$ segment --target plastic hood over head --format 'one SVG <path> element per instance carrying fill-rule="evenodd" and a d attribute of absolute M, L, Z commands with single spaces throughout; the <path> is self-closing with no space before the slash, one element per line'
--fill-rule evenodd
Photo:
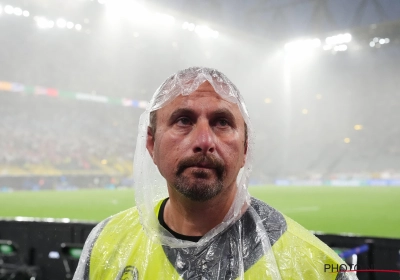
<path fill-rule="evenodd" d="M 204 244 L 214 236 L 222 231 L 240 217 L 244 204 L 249 202 L 250 197 L 247 188 L 248 180 L 251 168 L 251 158 L 253 147 L 253 135 L 248 113 L 241 95 L 235 85 L 222 73 L 214 69 L 207 68 L 193 67 L 178 72 L 170 77 L 157 89 L 146 110 L 140 117 L 139 130 L 134 161 L 134 183 L 136 204 L 140 214 L 140 219 L 143 226 L 149 236 L 154 236 L 161 241 L 162 244 L 174 247 L 185 247 L 198 246 Z M 188 241 L 179 240 L 174 237 L 166 230 L 160 226 L 154 210 L 157 204 L 161 200 L 168 197 L 166 181 L 161 175 L 149 154 L 146 148 L 147 129 L 150 124 L 150 113 L 161 108 L 180 95 L 188 95 L 195 91 L 198 87 L 206 81 L 210 83 L 216 92 L 224 99 L 232 103 L 237 104 L 247 125 L 248 147 L 245 164 L 241 170 L 237 178 L 237 184 L 238 190 L 233 204 L 221 224 L 206 234 L 200 241 L 196 243 Z"/>

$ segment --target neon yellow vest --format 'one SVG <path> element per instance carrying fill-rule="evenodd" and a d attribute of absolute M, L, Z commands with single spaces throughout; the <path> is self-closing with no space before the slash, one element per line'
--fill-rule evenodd
<path fill-rule="evenodd" d="M 140 223 L 138 210 L 134 207 L 112 217 L 102 230 L 93 246 L 90 257 L 89 279 L 182 279 L 165 254 L 161 244 L 151 241 L 145 233 Z M 282 279 L 336 279 L 337 273 L 324 272 L 324 264 L 334 265 L 344 263 L 330 248 L 298 224 L 289 218 L 284 216 L 288 228 L 273 245 L 272 249 Z M 273 279 L 268 272 L 268 265 L 266 257 L 261 257 L 257 262 L 244 272 L 244 279 Z M 159 207 L 155 210 L 158 214 Z"/>

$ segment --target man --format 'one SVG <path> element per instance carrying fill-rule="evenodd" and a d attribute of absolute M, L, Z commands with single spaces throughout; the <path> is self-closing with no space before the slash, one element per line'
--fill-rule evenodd
<path fill-rule="evenodd" d="M 86 242 L 74 279 L 356 279 L 352 274 L 324 272 L 324 265 L 342 264 L 341 260 L 332 250 L 295 222 L 264 203 L 249 196 L 247 183 L 251 167 L 252 139 L 251 125 L 242 97 L 234 85 L 221 73 L 214 69 L 202 68 L 190 68 L 179 72 L 165 81 L 156 92 L 147 110 L 141 115 L 137 147 L 134 160 L 136 206 L 107 219 L 96 226 Z"/>

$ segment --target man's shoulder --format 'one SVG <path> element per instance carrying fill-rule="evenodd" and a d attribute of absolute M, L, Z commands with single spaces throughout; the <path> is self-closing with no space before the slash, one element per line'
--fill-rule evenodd
<path fill-rule="evenodd" d="M 100 228 L 98 229 L 98 233 L 94 243 L 95 243 L 94 249 L 102 251 L 104 250 L 103 246 L 109 246 L 113 244 L 118 247 L 118 244 L 121 244 L 132 238 L 141 238 L 142 228 L 140 222 L 138 209 L 135 207 L 133 207 L 128 209 L 111 216 L 100 223 Z M 113 251 L 108 248 L 107 251 Z"/>
<path fill-rule="evenodd" d="M 308 230 L 290 218 L 269 205 L 255 198 L 251 198 L 251 205 L 260 217 L 266 230 L 270 237 L 271 245 L 276 244 L 277 247 L 283 246 L 287 248 L 291 246 L 301 247 L 306 250 L 307 248 L 314 252 L 319 252 L 319 254 L 325 255 L 329 258 L 338 260 L 338 256 L 335 252 Z"/>
<path fill-rule="evenodd" d="M 250 206 L 255 210 L 261 220 L 263 225 L 269 236 L 271 247 L 287 230 L 287 224 L 285 216 L 280 212 L 266 203 L 251 196 L 251 202 Z"/>
<path fill-rule="evenodd" d="M 337 261 L 340 262 L 341 260 L 337 254 L 327 245 L 318 238 L 311 232 L 295 221 L 290 218 L 285 216 L 288 226 L 288 228 L 286 241 L 295 244 L 303 244 L 303 246 L 308 248 L 313 251 L 318 253 L 333 261 Z"/>
<path fill-rule="evenodd" d="M 114 226 L 121 225 L 123 224 L 124 228 L 128 228 L 135 225 L 139 222 L 139 212 L 136 206 L 135 206 L 122 211 L 109 217 L 103 221 L 101 222 L 104 223 L 104 228 L 109 228 Z"/>

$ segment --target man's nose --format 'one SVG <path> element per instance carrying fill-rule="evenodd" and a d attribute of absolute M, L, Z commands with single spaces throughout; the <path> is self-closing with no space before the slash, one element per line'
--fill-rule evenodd
<path fill-rule="evenodd" d="M 193 141 L 194 145 L 193 146 L 193 150 L 196 154 L 200 152 L 205 154 L 208 153 L 213 153 L 215 149 L 215 135 L 208 121 L 202 120 L 203 121 L 198 121 L 195 126 L 193 136 L 194 137 Z"/>

